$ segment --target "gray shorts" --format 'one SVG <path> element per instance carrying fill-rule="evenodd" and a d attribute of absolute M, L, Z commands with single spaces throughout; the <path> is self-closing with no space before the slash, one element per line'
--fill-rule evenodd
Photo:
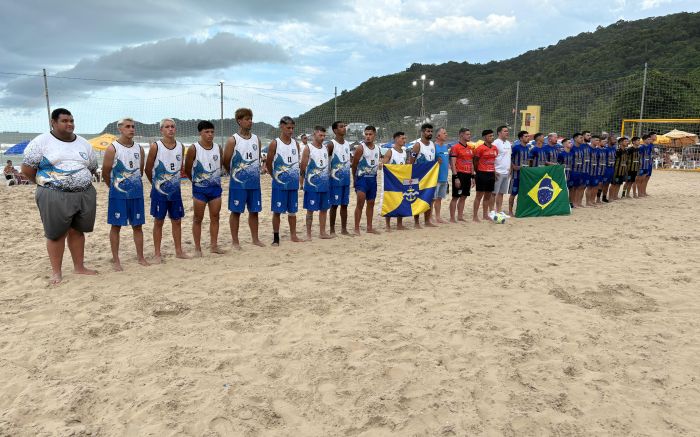
<path fill-rule="evenodd" d="M 434 196 L 434 199 L 444 199 L 447 197 L 448 191 L 448 182 L 438 182 L 436 188 Z"/>
<path fill-rule="evenodd" d="M 495 178 L 495 183 L 493 193 L 496 194 L 507 194 L 509 191 L 509 174 L 502 174 L 496 173 Z"/>
<path fill-rule="evenodd" d="M 87 190 L 79 192 L 68 192 L 50 189 L 42 186 L 37 186 L 35 198 L 43 225 L 46 239 L 57 240 L 66 234 L 72 228 L 81 232 L 91 232 L 94 227 L 96 212 L 96 191 L 92 185 Z"/>

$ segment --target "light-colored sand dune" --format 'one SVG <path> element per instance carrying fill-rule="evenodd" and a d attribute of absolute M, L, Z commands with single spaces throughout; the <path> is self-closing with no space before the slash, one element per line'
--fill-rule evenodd
<path fill-rule="evenodd" d="M 122 232 L 123 273 L 111 273 L 106 212 L 106 188 L 99 187 L 98 225 L 87 241 L 87 263 L 101 271 L 97 278 L 72 275 L 67 253 L 64 284 L 48 288 L 48 261 L 32 187 L 0 188 L 2 235 L 0 287 L 0 435 L 310 436 L 621 435 L 697 435 L 700 425 L 700 265 L 699 258 L 700 174 L 655 172 L 649 191 L 653 197 L 576 211 L 569 217 L 511 220 L 503 226 L 486 223 L 443 226 L 439 228 L 298 244 L 289 243 L 284 219 L 282 248 L 253 248 L 246 225 L 242 225 L 243 251 L 188 261 L 174 259 L 169 229 L 165 232 L 166 265 L 144 268 L 136 264 L 129 229 Z M 264 242 L 271 242 L 270 214 L 264 213 L 261 228 Z M 191 252 L 191 205 L 184 225 L 186 249 Z M 221 241 L 229 244 L 228 213 L 224 211 Z M 146 254 L 152 254 L 150 221 L 146 226 Z M 269 207 L 269 191 L 264 189 L 265 210 Z"/>

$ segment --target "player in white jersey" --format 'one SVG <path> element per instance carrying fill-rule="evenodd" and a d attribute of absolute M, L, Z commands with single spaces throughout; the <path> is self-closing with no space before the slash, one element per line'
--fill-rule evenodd
<path fill-rule="evenodd" d="M 330 201 L 331 205 L 330 214 L 330 234 L 335 236 L 335 226 L 338 207 L 340 207 L 341 229 L 341 234 L 346 235 L 351 235 L 347 229 L 349 197 L 350 183 L 351 179 L 350 174 L 351 161 L 350 144 L 345 138 L 347 126 L 345 122 L 339 121 L 334 121 L 332 127 L 335 137 L 327 146 L 330 159 L 331 159 L 330 170 Z"/>
<path fill-rule="evenodd" d="M 109 188 L 108 213 L 107 223 L 111 225 L 110 232 L 110 242 L 114 270 L 123 271 L 119 257 L 120 235 L 121 227 L 130 224 L 132 228 L 138 263 L 144 266 L 150 265 L 144 257 L 143 248 L 144 240 L 142 226 L 145 222 L 144 197 L 142 179 L 145 161 L 145 155 L 142 147 L 133 141 L 135 134 L 135 121 L 130 118 L 123 118 L 116 124 L 121 135 L 106 149 L 102 167 L 102 179 Z"/>
<path fill-rule="evenodd" d="M 431 141 L 433 133 L 433 126 L 428 123 L 424 123 L 421 127 L 421 139 L 413 145 L 409 158 L 409 164 L 429 162 L 442 162 L 437 157 L 434 143 Z M 424 213 L 425 227 L 434 227 L 438 226 L 431 222 L 431 209 L 429 209 Z M 415 228 L 421 228 L 420 221 L 420 215 L 414 216 Z"/>
<path fill-rule="evenodd" d="M 222 189 L 221 184 L 221 177 L 222 155 L 220 146 L 213 141 L 215 134 L 215 128 L 211 122 L 204 120 L 198 123 L 198 129 L 201 139 L 196 143 L 192 144 L 187 151 L 184 169 L 187 176 L 192 182 L 193 212 L 193 225 L 192 229 L 195 248 L 195 256 L 202 257 L 201 240 L 201 234 L 204 212 L 208 205 L 210 221 L 210 253 L 225 254 L 224 250 L 218 247 L 219 218 L 220 214 Z"/>
<path fill-rule="evenodd" d="M 363 209 L 366 203 L 367 232 L 376 234 L 381 233 L 372 226 L 374 206 L 377 193 L 377 172 L 380 167 L 380 157 L 379 146 L 374 143 L 376 135 L 376 128 L 370 125 L 365 128 L 364 133 L 364 141 L 359 144 L 354 153 L 351 167 L 357 198 L 357 202 L 354 215 L 355 220 L 354 229 L 355 235 L 360 236 L 360 223 Z"/>
<path fill-rule="evenodd" d="M 190 258 L 182 248 L 182 239 L 181 220 L 184 215 L 184 209 L 182 201 L 180 184 L 181 172 L 184 160 L 184 145 L 175 139 L 176 127 L 174 120 L 165 118 L 160 123 L 160 130 L 163 137 L 150 146 L 145 167 L 145 173 L 152 185 L 151 194 L 151 214 L 154 218 L 153 239 L 155 251 L 153 261 L 157 263 L 162 263 L 161 246 L 163 226 L 166 214 L 170 217 L 174 243 L 177 257 L 184 259 Z"/>
<path fill-rule="evenodd" d="M 404 165 L 408 163 L 408 153 L 405 149 L 406 140 L 406 136 L 404 132 L 399 131 L 399 132 L 394 133 L 393 138 L 394 143 L 391 149 L 386 152 L 382 159 L 383 164 Z M 397 217 L 397 230 L 406 230 L 407 228 L 403 226 L 402 217 Z M 390 217 L 385 217 L 386 231 L 391 232 Z"/>
<path fill-rule="evenodd" d="M 252 243 L 263 248 L 264 244 L 260 240 L 258 234 L 259 221 L 258 214 L 262 209 L 260 182 L 261 166 L 261 143 L 258 137 L 251 132 L 253 124 L 253 111 L 248 108 L 238 108 L 235 113 L 235 118 L 239 128 L 238 132 L 228 139 L 224 152 L 223 164 L 230 175 L 228 208 L 230 212 L 229 222 L 233 248 L 240 249 L 239 233 L 240 215 L 248 208 L 248 222 L 252 238 Z"/>
<path fill-rule="evenodd" d="M 298 191 L 300 183 L 299 158 L 299 147 L 293 136 L 295 125 L 294 119 L 285 115 L 279 122 L 280 136 L 270 143 L 266 163 L 266 167 L 272 178 L 271 209 L 273 213 L 273 246 L 280 246 L 279 233 L 281 214 L 287 213 L 290 230 L 290 239 L 294 242 L 304 242 L 296 234 L 296 213 L 298 209 Z"/>
<path fill-rule="evenodd" d="M 97 160 L 93 149 L 85 139 L 74 134 L 75 123 L 72 114 L 65 108 L 58 108 L 51 112 L 51 132 L 39 135 L 28 144 L 25 150 L 22 165 L 22 173 L 37 184 L 35 196 L 45 234 L 47 250 L 52 270 L 50 285 L 56 285 L 62 281 L 62 261 L 67 242 L 74 266 L 74 273 L 79 274 L 95 275 L 97 271 L 84 267 L 84 256 L 85 232 L 91 232 L 94 227 L 96 204 L 96 191 L 92 185 L 92 176 L 97 168 Z"/>
<path fill-rule="evenodd" d="M 326 222 L 327 214 L 330 204 L 329 157 L 327 147 L 323 144 L 326 134 L 326 129 L 321 126 L 315 126 L 312 141 L 303 151 L 300 166 L 301 183 L 304 190 L 303 206 L 307 210 L 306 221 L 307 240 L 312 240 L 313 211 L 319 211 L 320 239 L 334 238 L 326 232 Z"/>

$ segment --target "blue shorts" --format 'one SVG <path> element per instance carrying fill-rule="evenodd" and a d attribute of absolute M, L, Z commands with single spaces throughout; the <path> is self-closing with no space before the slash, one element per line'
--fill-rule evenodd
<path fill-rule="evenodd" d="M 356 179 L 355 188 L 355 192 L 361 192 L 365 193 L 366 199 L 368 201 L 372 201 L 376 199 L 377 191 L 377 181 L 376 177 L 371 177 L 361 176 Z"/>
<path fill-rule="evenodd" d="M 569 189 L 573 187 L 573 180 L 570 171 L 565 170 L 565 179 L 567 184 L 567 188 L 569 188 Z"/>
<path fill-rule="evenodd" d="M 228 208 L 230 212 L 237 213 L 243 213 L 247 207 L 249 213 L 258 213 L 262 211 L 261 194 L 261 189 L 238 189 L 230 188 L 229 193 Z"/>
<path fill-rule="evenodd" d="M 605 184 L 609 184 L 613 182 L 614 176 L 614 167 L 607 167 L 604 174 L 603 183 Z"/>
<path fill-rule="evenodd" d="M 281 214 L 283 213 L 294 214 L 298 211 L 298 190 L 284 190 L 273 187 L 271 197 L 271 212 Z"/>
<path fill-rule="evenodd" d="M 348 184 L 344 186 L 330 186 L 330 204 L 336 206 L 345 205 L 346 207 L 349 203 L 349 192 L 350 188 Z"/>
<path fill-rule="evenodd" d="M 222 189 L 220 185 L 210 186 L 212 187 L 201 188 L 193 186 L 193 192 L 192 194 L 193 198 L 202 202 L 207 203 L 211 201 L 221 197 L 222 193 Z"/>
<path fill-rule="evenodd" d="M 511 195 L 518 195 L 519 187 L 519 178 L 511 178 L 510 185 L 510 189 Z"/>
<path fill-rule="evenodd" d="M 171 220 L 178 220 L 184 217 L 184 209 L 181 196 L 172 200 L 168 200 L 164 198 L 157 198 L 151 197 L 151 206 L 150 213 L 156 220 L 164 220 L 167 214 Z"/>
<path fill-rule="evenodd" d="M 318 192 L 304 191 L 303 202 L 303 206 L 305 210 L 312 211 L 327 211 L 330 207 L 330 196 L 329 192 Z"/>
<path fill-rule="evenodd" d="M 143 225 L 145 221 L 144 198 L 128 199 L 109 198 L 108 203 L 108 212 L 107 223 L 116 226 L 127 226 L 125 225 L 138 226 Z"/>
<path fill-rule="evenodd" d="M 586 182 L 585 181 L 586 174 L 579 172 L 572 172 L 571 175 L 572 182 L 572 186 L 575 187 L 585 186 Z"/>
<path fill-rule="evenodd" d="M 640 169 L 638 175 L 639 176 L 646 176 L 648 174 L 648 170 L 646 169 Z"/>
<path fill-rule="evenodd" d="M 653 168 L 653 166 L 649 168 L 647 172 L 647 176 L 651 176 Z"/>
<path fill-rule="evenodd" d="M 587 181 L 587 186 L 590 187 L 595 187 L 599 185 L 600 183 L 600 176 L 594 175 L 589 175 Z"/>

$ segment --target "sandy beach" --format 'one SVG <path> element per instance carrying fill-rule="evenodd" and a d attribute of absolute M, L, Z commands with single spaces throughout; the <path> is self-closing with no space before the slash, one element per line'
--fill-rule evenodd
<path fill-rule="evenodd" d="M 136 263 L 130 228 L 122 230 L 122 273 L 111 272 L 107 219 L 107 187 L 98 186 L 98 221 L 86 244 L 86 263 L 100 272 L 96 277 L 73 276 L 68 251 L 64 260 L 64 283 L 48 288 L 49 266 L 33 186 L 0 187 L 2 234 L 0 292 L 0 436 L 469 436 L 700 435 L 700 264 L 699 259 L 700 174 L 656 171 L 648 187 L 651 197 L 578 210 L 568 217 L 512 219 L 503 225 L 466 223 L 427 229 L 320 240 L 315 222 L 313 242 L 291 244 L 283 217 L 281 248 L 268 247 L 272 239 L 268 176 L 264 177 L 261 235 L 268 248 L 253 248 L 245 219 L 241 227 L 243 250 L 191 260 L 175 259 L 169 225 L 164 230 L 165 265 L 143 268 Z M 185 248 L 193 254 L 191 197 L 188 183 L 183 191 L 187 213 L 183 223 Z M 228 212 L 223 208 L 220 241 L 229 249 Z M 145 228 L 147 257 L 153 254 L 150 216 Z M 208 251 L 208 217 L 202 237 Z"/>

